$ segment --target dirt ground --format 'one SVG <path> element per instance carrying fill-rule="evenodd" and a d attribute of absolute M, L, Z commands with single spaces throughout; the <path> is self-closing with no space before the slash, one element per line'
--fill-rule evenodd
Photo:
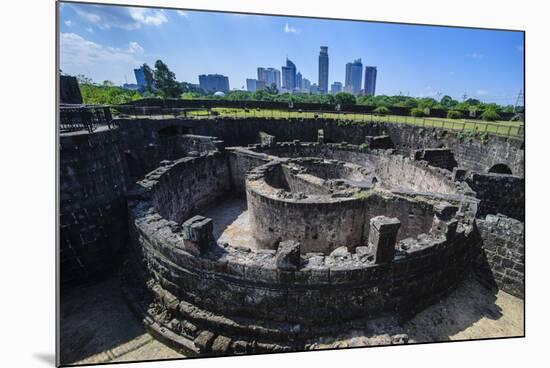
<path fill-rule="evenodd" d="M 61 298 L 61 357 L 63 364 L 82 364 L 178 358 L 183 356 L 152 338 L 143 328 L 123 299 L 117 278 L 113 277 L 102 281 L 72 289 Z M 311 348 L 316 349 L 387 344 L 395 334 L 408 334 L 410 343 L 417 342 L 460 340 L 492 337 L 523 336 L 523 301 L 503 292 L 494 293 L 486 289 L 473 279 L 468 279 L 454 292 L 447 298 L 425 310 L 400 327 L 393 319 L 382 319 L 371 321 L 366 331 L 353 331 L 346 335 L 330 339 L 324 338 L 314 343 Z"/>

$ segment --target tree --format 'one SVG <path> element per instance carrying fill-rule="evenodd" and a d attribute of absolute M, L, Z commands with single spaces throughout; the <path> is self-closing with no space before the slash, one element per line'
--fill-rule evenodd
<path fill-rule="evenodd" d="M 483 112 L 480 116 L 482 120 L 489 121 L 495 121 L 501 119 L 501 118 L 495 107 L 489 105 Z"/>
<path fill-rule="evenodd" d="M 459 103 L 451 97 L 447 95 L 446 95 L 441 98 L 440 103 L 443 106 L 447 108 L 450 108 L 457 105 Z"/>
<path fill-rule="evenodd" d="M 336 103 L 342 105 L 355 105 L 357 101 L 356 102 L 356 97 L 352 94 L 344 92 L 338 92 L 334 97 Z"/>
<path fill-rule="evenodd" d="M 265 91 L 269 94 L 278 94 L 278 90 L 275 84 L 273 83 L 265 87 Z"/>
<path fill-rule="evenodd" d="M 463 113 L 461 111 L 455 110 L 449 110 L 447 113 L 447 118 L 452 119 L 459 119 L 463 117 Z"/>
<path fill-rule="evenodd" d="M 390 111 L 387 107 L 383 106 L 380 106 L 373 110 L 373 111 L 375 114 L 380 115 L 386 115 L 390 113 Z"/>
<path fill-rule="evenodd" d="M 424 115 L 424 110 L 420 108 L 412 108 L 410 114 L 414 117 L 423 117 Z"/>
<path fill-rule="evenodd" d="M 180 84 L 176 80 L 175 75 L 162 60 L 157 60 L 155 63 L 155 69 L 153 73 L 153 78 L 155 87 L 160 90 L 163 97 L 167 97 L 174 98 L 178 97 L 182 92 Z"/>

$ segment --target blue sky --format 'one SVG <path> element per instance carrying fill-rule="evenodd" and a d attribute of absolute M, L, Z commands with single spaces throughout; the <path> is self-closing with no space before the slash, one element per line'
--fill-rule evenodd
<path fill-rule="evenodd" d="M 319 46 L 329 46 L 329 85 L 336 81 L 344 82 L 345 63 L 361 57 L 364 64 L 378 67 L 377 94 L 423 96 L 436 97 L 439 92 L 461 100 L 463 95 L 501 104 L 514 104 L 519 91 L 523 86 L 523 34 L 519 32 L 388 24 L 379 23 L 233 14 L 64 3 L 60 10 L 60 68 L 67 74 L 83 74 L 98 82 L 110 80 L 117 84 L 136 82 L 132 70 L 145 62 L 152 66 L 157 59 L 161 59 L 176 73 L 177 80 L 198 83 L 198 75 L 216 73 L 227 75 L 232 89 L 246 87 L 245 78 L 255 78 L 257 66 L 281 68 L 287 57 L 293 61 L 302 75 L 317 84 Z"/>

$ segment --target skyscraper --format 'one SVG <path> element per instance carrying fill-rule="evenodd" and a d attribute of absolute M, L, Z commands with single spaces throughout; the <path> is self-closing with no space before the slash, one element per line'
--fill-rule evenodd
<path fill-rule="evenodd" d="M 146 83 L 143 69 L 141 66 L 140 68 L 134 69 L 134 72 L 137 84 L 139 87 L 144 88 L 146 87 Z"/>
<path fill-rule="evenodd" d="M 265 88 L 266 84 L 264 81 L 260 81 L 256 79 L 252 79 L 248 78 L 246 79 L 247 91 L 250 92 L 255 92 L 259 90 L 261 90 Z"/>
<path fill-rule="evenodd" d="M 299 91 L 303 90 L 302 89 L 302 74 L 299 72 L 297 72 L 296 77 L 296 89 Z"/>
<path fill-rule="evenodd" d="M 366 66 L 365 69 L 365 74 L 364 91 L 365 95 L 370 96 L 374 96 L 375 94 L 376 85 L 377 71 L 377 67 L 373 66 Z"/>
<path fill-rule="evenodd" d="M 328 91 L 328 83 L 329 65 L 328 46 L 321 46 L 321 48 L 318 60 L 319 60 L 319 64 L 318 83 L 319 87 L 318 88 L 320 94 L 326 94 Z"/>
<path fill-rule="evenodd" d="M 206 75 L 199 75 L 199 82 L 200 88 L 209 93 L 221 91 L 222 92 L 228 92 L 230 88 L 229 89 L 229 84 L 228 77 L 223 75 L 215 74 L 210 74 Z"/>
<path fill-rule="evenodd" d="M 302 92 L 306 93 L 310 93 L 311 83 L 307 78 L 303 78 L 302 81 Z"/>
<path fill-rule="evenodd" d="M 334 82 L 331 86 L 331 94 L 335 94 L 341 92 L 342 92 L 342 83 L 340 82 Z"/>
<path fill-rule="evenodd" d="M 283 86 L 282 84 L 283 89 L 287 90 L 288 91 L 292 91 L 295 89 L 296 85 L 296 67 L 294 63 L 290 60 L 287 57 L 286 62 L 286 66 L 282 66 L 282 76 Z"/>
<path fill-rule="evenodd" d="M 268 68 L 258 67 L 257 70 L 258 77 L 257 79 L 266 83 L 266 86 L 270 86 L 274 84 L 279 91 L 281 88 L 281 74 L 279 70 L 272 68 Z"/>
<path fill-rule="evenodd" d="M 362 64 L 361 59 L 357 59 L 352 62 L 346 64 L 345 83 L 344 90 L 355 95 L 359 94 L 361 90 L 362 74 L 363 65 Z"/>

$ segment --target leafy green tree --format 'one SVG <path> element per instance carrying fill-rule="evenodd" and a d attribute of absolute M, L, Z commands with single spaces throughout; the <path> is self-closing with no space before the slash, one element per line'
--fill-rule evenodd
<path fill-rule="evenodd" d="M 424 109 L 418 108 L 415 108 L 411 109 L 410 115 L 416 117 L 423 117 L 424 115 Z"/>
<path fill-rule="evenodd" d="M 278 94 L 278 90 L 275 84 L 273 83 L 265 87 L 265 91 L 269 94 L 275 95 L 273 94 Z"/>
<path fill-rule="evenodd" d="M 338 92 L 334 97 L 335 101 L 337 104 L 346 105 L 355 105 L 357 101 L 356 102 L 356 97 L 352 94 L 344 92 Z"/>
<path fill-rule="evenodd" d="M 457 110 L 449 110 L 447 113 L 447 118 L 452 119 L 459 119 L 463 117 L 463 113 L 461 111 Z"/>
<path fill-rule="evenodd" d="M 482 120 L 489 121 L 494 121 L 502 119 L 496 109 L 492 106 L 489 107 L 485 108 L 483 112 L 480 116 Z"/>
<path fill-rule="evenodd" d="M 380 106 L 373 110 L 373 111 L 375 114 L 382 115 L 386 115 L 390 113 L 390 109 L 385 106 Z"/>
<path fill-rule="evenodd" d="M 155 69 L 153 73 L 153 78 L 155 87 L 160 91 L 162 96 L 165 97 L 175 98 L 179 96 L 182 92 L 180 84 L 176 80 L 175 75 L 162 60 L 157 60 L 155 63 Z"/>
<path fill-rule="evenodd" d="M 451 97 L 447 95 L 446 95 L 441 98 L 440 103 L 443 107 L 447 108 L 451 108 L 457 105 L 459 103 Z"/>

